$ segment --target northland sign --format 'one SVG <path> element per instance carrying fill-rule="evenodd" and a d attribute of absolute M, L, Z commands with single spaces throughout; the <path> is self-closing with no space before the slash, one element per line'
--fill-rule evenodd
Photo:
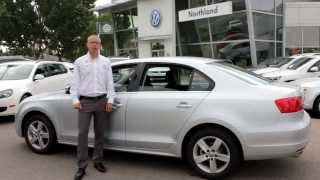
<path fill-rule="evenodd" d="M 179 22 L 183 22 L 188 21 L 199 19 L 212 17 L 225 15 L 230 14 L 232 14 L 232 2 L 230 1 L 226 2 L 211 5 L 194 8 L 185 10 L 179 11 Z"/>

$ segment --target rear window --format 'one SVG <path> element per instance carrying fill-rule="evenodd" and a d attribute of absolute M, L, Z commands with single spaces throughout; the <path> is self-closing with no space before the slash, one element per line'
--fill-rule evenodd
<path fill-rule="evenodd" d="M 220 70 L 230 75 L 248 83 L 255 85 L 268 84 L 272 82 L 272 81 L 257 74 L 242 68 L 231 64 L 210 63 L 207 64 L 217 67 Z"/>

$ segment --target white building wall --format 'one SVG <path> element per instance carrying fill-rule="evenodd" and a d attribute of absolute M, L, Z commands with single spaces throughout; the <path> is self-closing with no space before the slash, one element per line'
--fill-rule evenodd
<path fill-rule="evenodd" d="M 137 0 L 138 18 L 138 26 L 139 28 L 138 33 L 138 37 L 139 57 L 143 58 L 144 57 L 151 57 L 151 42 L 158 40 L 164 42 L 165 48 L 165 56 L 176 56 L 176 50 L 175 46 L 176 42 L 175 19 L 175 0 Z M 153 27 L 150 22 L 151 22 L 151 11 L 157 9 L 161 14 L 161 24 L 157 27 Z"/>
<path fill-rule="evenodd" d="M 316 2 L 291 2 L 285 4 L 285 17 L 286 39 L 286 47 L 289 48 L 305 47 L 306 48 L 319 48 L 320 46 L 320 1 Z"/>

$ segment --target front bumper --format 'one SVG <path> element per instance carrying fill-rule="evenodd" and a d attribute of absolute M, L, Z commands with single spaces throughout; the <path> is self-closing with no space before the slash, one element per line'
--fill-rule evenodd
<path fill-rule="evenodd" d="M 308 143 L 308 139 L 311 123 L 309 115 L 305 111 L 303 117 L 299 122 L 296 121 L 288 123 L 282 130 L 274 130 L 259 132 L 250 133 L 246 135 L 247 142 L 247 146 L 244 152 L 244 160 L 254 160 L 269 159 L 289 157 L 296 156 L 300 155 Z"/>
<path fill-rule="evenodd" d="M 14 115 L 16 112 L 17 107 L 17 103 L 15 99 L 12 97 L 8 97 L 10 98 L 6 98 L 0 99 L 0 116 L 7 116 Z"/>

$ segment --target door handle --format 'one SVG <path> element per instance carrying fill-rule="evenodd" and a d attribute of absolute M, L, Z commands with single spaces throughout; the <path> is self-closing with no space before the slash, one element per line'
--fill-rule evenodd
<path fill-rule="evenodd" d="M 180 108 L 192 108 L 192 105 L 187 103 L 188 102 L 181 102 L 175 107 Z"/>
<path fill-rule="evenodd" d="M 116 103 L 112 105 L 112 109 L 116 110 L 117 109 L 123 106 L 124 105 L 120 103 Z"/>

